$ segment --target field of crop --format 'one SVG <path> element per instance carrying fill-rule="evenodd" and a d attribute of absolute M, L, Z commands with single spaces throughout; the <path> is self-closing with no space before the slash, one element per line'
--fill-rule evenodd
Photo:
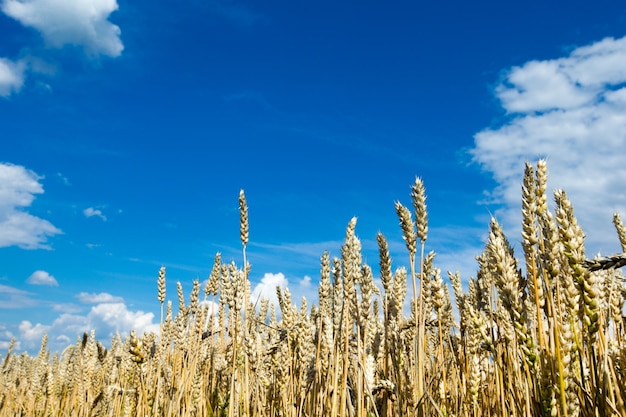
<path fill-rule="evenodd" d="M 363 263 L 355 218 L 349 222 L 340 258 L 322 254 L 318 305 L 293 305 L 289 291 L 277 289 L 279 304 L 275 309 L 265 299 L 251 304 L 246 251 L 248 240 L 248 208 L 243 191 L 239 198 L 242 265 L 223 263 L 218 253 L 206 287 L 196 280 L 187 300 L 178 283 L 178 312 L 174 316 L 171 301 L 166 302 L 166 268 L 159 270 L 157 299 L 161 306 L 161 334 L 130 334 L 126 339 L 114 338 L 108 350 L 91 334 L 62 352 L 50 353 L 44 336 L 38 356 L 9 352 L 0 364 L 0 416 L 348 416 L 352 417 L 437 416 L 626 416 L 626 340 L 624 310 L 626 287 L 619 268 L 626 263 L 626 254 L 591 260 L 584 253 L 584 236 L 565 191 L 554 191 L 554 213 L 549 212 L 546 193 L 547 171 L 545 160 L 533 167 L 527 164 L 522 189 L 522 266 L 518 262 L 496 219 L 491 220 L 488 242 L 478 261 L 478 273 L 463 287 L 459 274 L 443 273 L 433 266 L 434 254 L 423 252 L 428 230 L 424 183 L 418 178 L 411 188 L 412 208 L 395 203 L 408 254 L 408 268 L 393 266 L 385 236 L 378 234 L 380 260 L 375 269 Z M 613 219 L 622 249 L 626 253 L 626 232 L 617 213 Z M 382 289 L 374 285 L 374 275 L 381 277 Z M 208 309 L 218 305 L 216 315 Z"/>

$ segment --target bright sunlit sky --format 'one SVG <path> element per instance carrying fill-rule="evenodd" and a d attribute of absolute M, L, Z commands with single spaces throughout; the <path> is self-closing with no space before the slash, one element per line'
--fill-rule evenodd
<path fill-rule="evenodd" d="M 276 285 L 288 286 L 299 305 L 301 296 L 316 302 L 320 255 L 326 249 L 338 257 L 348 221 L 355 215 L 366 261 L 378 272 L 376 233 L 382 231 L 390 241 L 395 268 L 408 263 L 394 208 L 397 199 L 410 207 L 410 186 L 418 175 L 426 182 L 430 227 L 426 249 L 438 252 L 434 265 L 444 272 L 459 270 L 465 281 L 477 272 L 474 257 L 482 251 L 491 214 L 502 222 L 519 257 L 520 188 L 524 162 L 547 157 L 551 188 L 565 188 L 586 234 L 588 256 L 620 252 L 611 220 L 616 210 L 626 216 L 626 11 L 622 1 L 433 2 L 352 0 L 316 1 L 183 0 L 173 3 L 139 0 L 0 0 L 0 352 L 14 336 L 19 350 L 37 351 L 42 335 L 47 332 L 51 349 L 60 350 L 92 327 L 106 344 L 115 332 L 154 330 L 159 320 L 156 280 L 160 266 L 167 266 L 167 299 L 176 301 L 176 281 L 181 281 L 188 295 L 193 279 L 206 280 L 217 252 L 241 265 L 237 195 L 244 188 L 249 205 L 251 282 L 256 294 L 272 294 Z"/>

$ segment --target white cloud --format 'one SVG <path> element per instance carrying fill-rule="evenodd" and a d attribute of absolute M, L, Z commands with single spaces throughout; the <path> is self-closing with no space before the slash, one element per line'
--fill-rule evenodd
<path fill-rule="evenodd" d="M 124 336 L 134 329 L 140 334 L 147 332 L 158 332 L 159 324 L 154 322 L 155 315 L 150 312 L 129 310 L 124 302 L 102 302 L 92 306 L 86 315 L 64 313 L 60 315 L 50 324 L 32 323 L 26 320 L 22 321 L 19 326 L 19 334 L 16 338 L 23 349 L 33 350 L 38 349 L 44 333 L 48 335 L 49 347 L 52 351 L 61 351 L 70 344 L 75 342 L 85 332 L 89 332 L 93 329 L 98 340 L 107 346 L 117 332 Z M 7 338 L 0 334 L 0 341 Z M 118 297 L 110 297 L 110 299 L 118 299 Z"/>
<path fill-rule="evenodd" d="M 495 214 L 508 227 L 519 231 L 521 184 L 525 160 L 533 162 L 540 158 L 547 158 L 550 175 L 548 189 L 563 188 L 572 202 L 577 216 L 588 237 L 586 246 L 593 251 L 587 255 L 594 255 L 598 250 L 608 255 L 620 249 L 611 221 L 613 212 L 618 211 L 626 216 L 626 194 L 622 192 L 626 179 L 626 87 L 626 38 L 616 39 L 608 38 L 590 45 L 575 49 L 566 57 L 544 61 L 532 61 L 510 70 L 505 79 L 495 92 L 510 117 L 501 127 L 481 131 L 475 135 L 475 145 L 471 152 L 475 161 L 493 175 L 498 187 L 491 196 L 492 202 L 503 205 Z"/>
<path fill-rule="evenodd" d="M 261 280 L 254 288 L 251 295 L 252 302 L 255 303 L 261 298 L 266 298 L 271 303 L 278 307 L 278 299 L 276 293 L 276 288 L 279 287 L 284 288 L 288 287 L 288 281 L 284 274 L 280 272 L 276 274 L 272 273 L 265 273 Z"/>
<path fill-rule="evenodd" d="M 54 339 L 56 345 L 65 346 L 69 346 L 72 342 L 72 340 L 66 335 L 59 335 Z"/>
<path fill-rule="evenodd" d="M 92 208 L 92 207 L 86 208 L 88 209 L 83 210 L 83 213 L 87 218 L 95 216 L 101 218 L 103 221 L 107 221 L 107 217 L 103 214 L 101 210 Z"/>
<path fill-rule="evenodd" d="M 26 249 L 48 248 L 47 241 L 48 237 L 62 232 L 46 220 L 36 217 L 25 212 L 22 209 L 31 205 L 36 195 L 44 192 L 42 186 L 39 182 L 40 177 L 33 172 L 21 166 L 4 163 L 0 163 L 0 247 L 17 246 Z"/>
<path fill-rule="evenodd" d="M 36 346 L 40 343 L 42 338 L 44 334 L 48 333 L 52 326 L 47 326 L 39 323 L 34 326 L 30 321 L 24 320 L 19 324 L 20 339 L 25 345 Z"/>
<path fill-rule="evenodd" d="M 123 298 L 119 297 L 106 293 L 93 293 L 81 292 L 75 297 L 81 302 L 87 304 L 112 303 L 119 303 L 123 302 Z"/>
<path fill-rule="evenodd" d="M 37 270 L 31 274 L 27 280 L 27 283 L 35 285 L 58 286 L 57 280 L 51 275 L 47 272 L 42 270 Z"/>
<path fill-rule="evenodd" d="M 504 107 L 511 112 L 521 112 L 546 110 L 554 108 L 572 108 L 577 107 L 593 99 L 595 91 L 590 88 L 581 88 L 574 84 L 559 61 L 531 61 L 523 66 L 512 69 L 508 75 L 506 84 L 502 84 L 496 88 L 496 92 Z"/>
<path fill-rule="evenodd" d="M 150 331 L 157 332 L 159 326 L 153 322 L 154 314 L 150 312 L 136 311 L 129 310 L 125 304 L 121 302 L 115 303 L 101 303 L 92 307 L 90 312 L 87 317 L 91 327 L 95 328 L 103 336 L 107 336 L 110 338 L 117 332 L 128 334 L 134 328 L 139 334 Z"/>
<path fill-rule="evenodd" d="M 306 275 L 299 281 L 299 285 L 302 287 L 307 288 L 311 287 L 311 277 L 307 275 Z"/>
<path fill-rule="evenodd" d="M 31 171 L 24 168 L 24 167 L 6 163 L 0 165 L 0 207 L 5 208 L 6 206 L 15 207 L 20 207 L 29 206 L 34 199 L 34 194 L 38 194 L 43 193 L 43 188 L 38 181 L 41 177 Z"/>
<path fill-rule="evenodd" d="M 118 9 L 117 0 L 0 0 L 0 11 L 24 25 L 35 29 L 40 33 L 48 48 L 61 48 L 69 44 L 83 49 L 89 57 L 96 58 L 102 55 L 113 57 L 119 56 L 124 48 L 120 38 L 120 28 L 108 20 L 111 13 Z M 0 97 L 7 97 L 20 91 L 25 81 L 26 73 L 54 75 L 57 71 L 56 66 L 49 63 L 46 58 L 28 55 L 18 60 L 12 60 L 0 57 Z M 52 87 L 43 81 L 35 81 L 37 88 L 51 91 Z M 23 51 L 30 50 L 29 46 L 25 45 Z"/>
<path fill-rule="evenodd" d="M 279 305 L 275 288 L 279 287 L 283 290 L 288 288 L 292 297 L 292 303 L 300 307 L 302 297 L 306 298 L 309 304 L 317 301 L 317 286 L 313 286 L 311 277 L 307 276 L 299 279 L 294 279 L 291 284 L 287 277 L 281 272 L 277 273 L 265 273 L 261 279 L 254 287 L 251 294 L 251 302 L 257 304 L 259 299 L 264 298 L 268 299 L 270 304 L 274 305 L 278 313 Z"/>
<path fill-rule="evenodd" d="M 110 14 L 119 8 L 116 0 L 3 0 L 1 6 L 3 12 L 26 26 L 31 27 L 39 31 L 48 45 L 57 48 L 67 45 L 82 46 L 89 55 L 105 55 L 113 57 L 119 56 L 124 48 L 120 38 L 120 28 L 108 20 Z"/>
<path fill-rule="evenodd" d="M 20 90 L 24 82 L 24 75 L 26 67 L 23 61 L 14 62 L 5 58 L 0 58 L 0 96 L 7 97 L 11 95 L 11 94 Z"/>
<path fill-rule="evenodd" d="M 617 39 L 607 38 L 589 46 L 577 48 L 567 57 L 542 61 L 530 61 L 519 67 L 514 67 L 506 73 L 505 79 L 496 89 L 496 94 L 501 101 L 504 108 L 509 112 L 533 113 L 549 110 L 567 110 L 589 105 L 601 100 L 608 86 L 617 86 L 626 80 L 626 68 L 623 64 L 626 59 L 626 38 Z"/>

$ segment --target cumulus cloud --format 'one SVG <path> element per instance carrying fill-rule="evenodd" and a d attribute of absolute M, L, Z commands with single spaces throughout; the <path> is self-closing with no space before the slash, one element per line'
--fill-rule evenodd
<path fill-rule="evenodd" d="M 57 280 L 51 275 L 47 272 L 42 270 L 37 270 L 31 274 L 27 280 L 27 283 L 34 285 L 59 286 Z"/>
<path fill-rule="evenodd" d="M 524 162 L 547 158 L 550 177 L 548 189 L 564 188 L 571 200 L 577 216 L 588 236 L 588 248 L 608 254 L 619 250 L 619 245 L 611 223 L 613 212 L 617 211 L 626 216 L 626 194 L 622 192 L 626 177 L 626 89 L 626 37 L 620 39 L 608 38 L 592 44 L 574 49 L 566 56 L 546 61 L 531 61 L 509 70 L 495 92 L 508 116 L 505 123 L 498 127 L 485 129 L 475 135 L 475 145 L 471 152 L 475 161 L 492 174 L 499 187 L 490 196 L 492 202 L 503 206 L 495 213 L 508 227 L 520 225 L 520 191 Z"/>
<path fill-rule="evenodd" d="M 251 294 L 251 300 L 255 305 L 260 299 L 265 298 L 278 309 L 279 304 L 275 288 L 280 287 L 283 291 L 288 288 L 292 297 L 292 303 L 300 305 L 302 296 L 310 300 L 315 300 L 317 296 L 317 287 L 312 285 L 310 276 L 305 276 L 299 279 L 294 279 L 292 284 L 282 272 L 277 273 L 265 273 L 261 279 L 254 287 Z"/>
<path fill-rule="evenodd" d="M 306 275 L 299 281 L 299 285 L 302 287 L 307 288 L 311 287 L 311 277 L 307 275 Z"/>
<path fill-rule="evenodd" d="M 112 295 L 108 293 L 94 293 L 80 292 L 76 297 L 79 301 L 85 304 L 111 303 L 118 303 L 123 302 L 123 298 Z"/>
<path fill-rule="evenodd" d="M 26 249 L 48 248 L 47 237 L 62 233 L 48 221 L 32 215 L 24 211 L 23 208 L 31 206 L 36 194 L 43 194 L 43 188 L 39 181 L 40 177 L 33 172 L 21 166 L 4 163 L 0 163 L 0 247 L 17 246 Z"/>
<path fill-rule="evenodd" d="M 88 54 L 96 56 L 101 55 L 116 57 L 120 55 L 123 49 L 123 45 L 120 39 L 120 28 L 108 20 L 111 13 L 118 9 L 117 0 L 3 0 L 1 6 L 2 11 L 7 15 L 15 19 L 25 26 L 31 27 L 39 31 L 48 45 L 55 48 L 71 45 L 82 47 Z"/>
<path fill-rule="evenodd" d="M 153 313 L 139 310 L 135 311 L 129 309 L 124 302 L 101 302 L 92 306 L 87 314 L 62 313 L 51 324 L 33 323 L 26 320 L 22 321 L 18 327 L 19 333 L 15 338 L 20 342 L 23 349 L 32 350 L 38 348 L 44 334 L 48 335 L 50 349 L 54 351 L 60 351 L 80 338 L 83 333 L 94 330 L 98 339 L 107 346 L 118 331 L 124 338 L 133 328 L 140 334 L 147 332 L 158 332 L 159 324 L 154 322 L 155 317 Z M 108 300 L 119 300 L 119 297 L 108 296 Z M 7 338 L 0 333 L 0 341 Z"/>
<path fill-rule="evenodd" d="M 252 302 L 256 303 L 258 299 L 264 298 L 268 299 L 270 303 L 272 303 L 276 306 L 278 306 L 278 299 L 276 293 L 276 288 L 281 286 L 282 290 L 288 286 L 288 281 L 284 274 L 280 272 L 276 274 L 272 273 L 265 273 L 261 280 L 254 288 L 251 295 Z"/>
<path fill-rule="evenodd" d="M 93 328 L 98 329 L 101 335 L 111 337 L 117 332 L 125 334 L 129 333 L 133 328 L 140 334 L 151 331 L 158 332 L 158 324 L 153 323 L 154 318 L 154 314 L 150 312 L 136 311 L 132 311 L 121 301 L 116 303 L 101 303 L 92 307 L 87 317 L 88 321 Z"/>
<path fill-rule="evenodd" d="M 14 62 L 5 58 L 0 58 L 0 96 L 7 97 L 11 95 L 11 94 L 20 90 L 24 82 L 24 75 L 26 67 L 23 61 Z"/>
<path fill-rule="evenodd" d="M 48 333 L 52 326 L 48 326 L 38 323 L 34 325 L 29 321 L 25 320 L 20 323 L 19 327 L 20 337 L 21 342 L 28 346 L 36 346 L 41 340 L 44 334 Z"/>
<path fill-rule="evenodd" d="M 105 221 L 107 220 L 107 217 L 103 214 L 101 210 L 92 208 L 93 207 L 86 208 L 88 209 L 83 210 L 83 213 L 87 218 L 96 216 Z"/>
<path fill-rule="evenodd" d="M 0 10 L 6 15 L 16 20 L 26 27 L 31 27 L 39 32 L 48 48 L 61 48 L 67 45 L 72 45 L 82 49 L 89 57 L 96 58 L 100 56 L 116 57 L 122 54 L 124 47 L 120 37 L 121 32 L 119 27 L 109 21 L 109 17 L 118 7 L 117 0 L 0 0 Z M 54 72 L 43 57 L 30 56 L 26 59 L 12 60 L 0 57 L 0 97 L 8 97 L 12 94 L 19 92 L 24 84 L 27 74 L 50 74 Z M 38 82 L 39 87 L 50 89 L 49 84 Z M 24 45 L 24 50 L 29 50 L 32 45 Z"/>
<path fill-rule="evenodd" d="M 506 73 L 505 79 L 496 89 L 496 93 L 504 108 L 509 112 L 531 113 L 552 110 L 566 110 L 588 105 L 601 101 L 606 91 L 623 83 L 626 78 L 626 67 L 622 64 L 626 58 L 626 38 L 617 39 L 607 38 L 591 45 L 577 48 L 566 57 L 550 60 L 528 62 L 521 66 L 514 67 Z"/>

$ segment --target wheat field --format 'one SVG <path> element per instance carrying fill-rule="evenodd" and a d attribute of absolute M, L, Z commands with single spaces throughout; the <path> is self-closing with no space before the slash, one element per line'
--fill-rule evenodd
<path fill-rule="evenodd" d="M 278 306 L 270 305 L 266 298 L 252 304 L 246 250 L 248 242 L 248 207 L 243 190 L 239 197 L 242 264 L 224 263 L 218 253 L 205 286 L 196 280 L 187 298 L 178 282 L 176 316 L 166 293 L 166 268 L 158 270 L 156 301 L 161 307 L 160 332 L 113 338 L 107 350 L 91 332 L 61 352 L 50 353 L 45 335 L 38 356 L 8 352 L 0 363 L 0 416 L 278 416 L 301 417 L 324 416 L 359 417 L 431 416 L 626 416 L 626 352 L 624 306 L 626 287 L 619 268 L 626 263 L 626 254 L 588 260 L 585 254 L 584 236 L 565 191 L 554 191 L 554 213 L 548 209 L 546 161 L 541 160 L 534 166 L 526 164 L 521 192 L 523 219 L 521 240 L 523 251 L 518 261 L 497 220 L 492 219 L 485 249 L 477 259 L 477 275 L 463 283 L 459 274 L 436 269 L 435 254 L 424 250 L 428 234 L 428 218 L 424 183 L 419 177 L 411 187 L 411 207 L 397 202 L 395 207 L 408 254 L 401 267 L 394 267 L 384 235 L 378 234 L 379 266 L 364 264 L 354 218 L 348 223 L 340 258 L 321 253 L 319 304 L 308 306 L 305 300 L 296 306 L 288 289 L 277 288 Z M 614 222 L 622 251 L 626 253 L 626 231 L 617 213 Z"/>

